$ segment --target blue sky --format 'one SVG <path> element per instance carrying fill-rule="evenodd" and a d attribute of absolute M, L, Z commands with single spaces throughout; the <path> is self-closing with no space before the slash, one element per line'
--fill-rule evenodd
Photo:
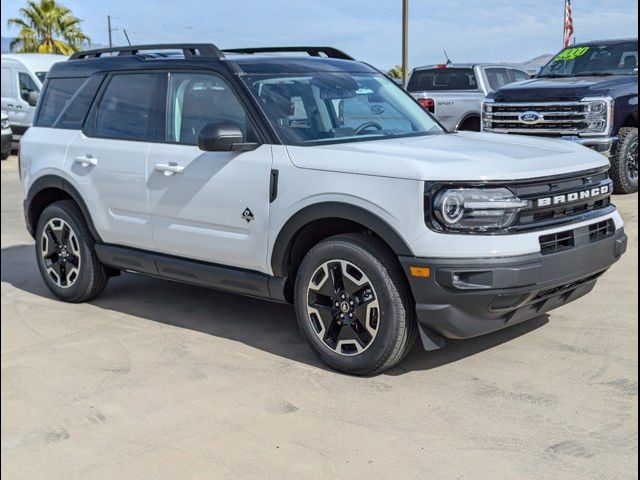
<path fill-rule="evenodd" d="M 223 47 L 311 44 L 332 45 L 384 69 L 400 63 L 401 0 L 171 0 L 60 0 L 84 21 L 83 27 L 94 43 L 107 44 L 106 15 L 112 15 L 114 27 L 126 30 L 134 43 L 145 43 L 175 41 L 209 41 Z M 454 61 L 498 61 L 521 62 L 544 53 L 553 53 L 561 48 L 563 0 L 410 0 L 410 66 L 442 61 L 444 48 Z M 574 22 L 578 41 L 604 38 L 637 37 L 638 5 L 634 0 L 574 0 Z M 1 0 L 2 22 L 1 26 L 2 36 L 10 36 L 16 32 L 7 28 L 7 18 L 16 15 L 24 0 Z M 114 42 L 124 44 L 125 40 L 121 31 L 115 31 Z"/>

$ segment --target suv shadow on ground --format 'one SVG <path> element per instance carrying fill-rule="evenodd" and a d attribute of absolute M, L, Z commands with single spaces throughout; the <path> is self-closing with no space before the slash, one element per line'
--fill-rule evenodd
<path fill-rule="evenodd" d="M 284 358 L 330 371 L 316 356 L 299 332 L 293 308 L 286 305 L 140 275 L 126 273 L 113 279 L 102 295 L 89 303 L 97 307 L 148 320 L 233 340 Z M 418 341 L 409 355 L 402 363 L 384 373 L 390 375 L 401 375 L 408 372 L 433 369 L 465 358 L 502 344 L 548 324 L 548 315 L 543 316 L 487 335 L 464 341 L 449 341 L 447 348 L 426 353 Z M 16 245 L 1 249 L 1 280 L 31 294 L 51 299 L 55 298 L 43 283 L 37 268 L 32 245 Z"/>

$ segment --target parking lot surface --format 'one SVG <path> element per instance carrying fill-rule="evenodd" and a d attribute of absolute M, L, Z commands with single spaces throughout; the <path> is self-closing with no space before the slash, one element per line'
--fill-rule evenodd
<path fill-rule="evenodd" d="M 35 263 L 33 241 L 25 230 L 21 208 L 22 196 L 14 156 L 1 164 L 2 199 L 1 434 L 3 479 L 274 479 L 416 479 L 437 478 L 566 479 L 637 478 L 638 300 L 637 195 L 614 198 L 625 218 L 630 239 L 628 254 L 602 278 L 591 295 L 542 317 L 487 336 L 450 343 L 446 349 L 428 353 L 416 348 L 399 367 L 373 378 L 356 378 L 338 374 L 322 365 L 298 333 L 292 307 L 131 274 L 115 277 L 103 295 L 91 303 L 76 305 L 56 301 L 41 281 Z"/>

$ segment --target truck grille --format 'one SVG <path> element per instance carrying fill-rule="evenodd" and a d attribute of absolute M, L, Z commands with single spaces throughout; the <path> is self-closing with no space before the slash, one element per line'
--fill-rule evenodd
<path fill-rule="evenodd" d="M 531 201 L 532 207 L 520 212 L 510 231 L 522 231 L 547 228 L 567 223 L 574 222 L 602 215 L 613 209 L 610 199 L 613 187 L 606 170 L 585 172 L 574 176 L 553 178 L 527 183 L 516 183 L 508 186 L 519 198 Z M 563 203 L 547 205 L 538 200 L 557 197 L 567 198 Z M 577 192 L 585 192 L 589 194 L 574 201 L 569 200 L 571 194 L 575 194 Z M 601 193 L 604 189 L 605 193 Z"/>
<path fill-rule="evenodd" d="M 567 135 L 575 135 L 587 129 L 589 125 L 586 103 L 576 102 L 568 102 L 564 103 L 529 103 L 525 104 L 493 103 L 486 104 L 483 112 L 484 130 L 489 131 L 505 133 L 536 134 L 534 135 L 545 134 L 552 136 Z M 526 121 L 526 113 L 536 113 L 538 121 Z"/>

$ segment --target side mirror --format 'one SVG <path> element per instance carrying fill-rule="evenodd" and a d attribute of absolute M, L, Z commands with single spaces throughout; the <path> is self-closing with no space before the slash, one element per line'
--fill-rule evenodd
<path fill-rule="evenodd" d="M 245 142 L 244 135 L 238 126 L 231 124 L 210 123 L 203 127 L 198 136 L 198 147 L 204 151 L 245 151 L 252 150 L 258 147 L 258 143 L 251 143 Z"/>
<path fill-rule="evenodd" d="M 27 102 L 29 106 L 34 107 L 36 106 L 39 96 L 39 93 L 34 91 L 30 91 L 28 94 L 27 98 Z"/>

